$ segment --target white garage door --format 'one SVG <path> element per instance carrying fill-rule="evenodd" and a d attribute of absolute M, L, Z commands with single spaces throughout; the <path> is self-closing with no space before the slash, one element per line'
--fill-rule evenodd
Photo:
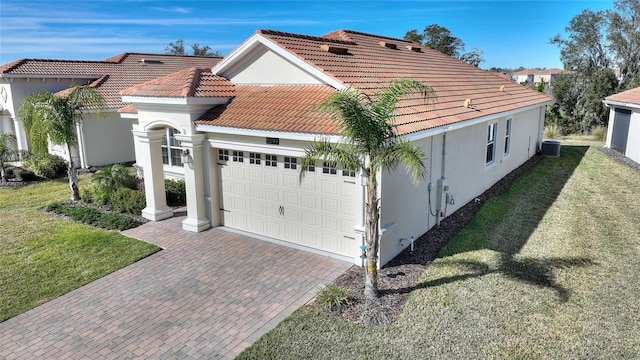
<path fill-rule="evenodd" d="M 278 155 L 246 152 L 229 149 L 219 149 L 217 155 L 221 178 L 221 215 L 225 226 L 341 255 L 353 257 L 355 249 L 355 178 L 354 174 L 326 166 L 318 166 L 306 173 L 303 181 L 299 180 L 299 170 L 300 159 Z"/>

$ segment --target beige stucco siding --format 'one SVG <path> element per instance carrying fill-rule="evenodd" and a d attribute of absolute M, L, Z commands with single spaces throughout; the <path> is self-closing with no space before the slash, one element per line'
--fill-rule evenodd
<path fill-rule="evenodd" d="M 261 45 L 253 49 L 250 54 L 239 63 L 230 68 L 220 75 L 227 77 L 233 84 L 288 85 L 286 84 L 297 85 L 322 84 L 319 80 L 290 62 L 286 59 Z"/>
<path fill-rule="evenodd" d="M 537 145 L 540 141 L 540 110 L 538 108 L 452 131 L 443 134 L 439 134 L 414 142 L 422 148 L 426 155 L 425 163 L 428 173 L 427 179 L 417 185 L 413 185 L 403 166 L 393 173 L 383 172 L 381 179 L 381 227 L 393 225 L 381 238 L 380 264 L 385 264 L 403 250 L 407 243 L 401 244 L 400 239 L 416 239 L 436 224 L 436 218 L 429 213 L 436 213 L 436 196 L 437 180 L 444 176 L 455 203 L 446 205 L 442 210 L 448 216 L 486 190 L 507 174 L 519 166 L 536 153 Z M 487 128 L 489 123 L 497 123 L 496 150 L 495 160 L 492 164 L 486 165 Z M 506 126 L 507 119 L 512 119 L 511 145 L 508 156 L 504 154 Z M 429 208 L 428 185 L 429 181 L 433 184 L 431 199 L 431 212 Z M 445 153 L 443 158 L 443 145 L 446 141 Z M 444 174 L 442 163 L 444 158 Z"/>
<path fill-rule="evenodd" d="M 84 150 L 86 157 L 85 162 L 87 166 L 97 166 L 116 163 L 134 161 L 135 159 L 132 129 L 132 120 L 121 118 L 119 114 L 115 112 L 110 112 L 103 116 L 97 116 L 94 114 L 87 115 L 83 121 Z"/>

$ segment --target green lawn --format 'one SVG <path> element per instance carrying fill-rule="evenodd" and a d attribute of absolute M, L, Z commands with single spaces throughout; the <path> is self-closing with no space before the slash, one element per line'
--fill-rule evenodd
<path fill-rule="evenodd" d="M 422 275 L 416 290 L 412 292 L 398 320 L 389 326 L 368 328 L 303 307 L 298 310 L 240 354 L 239 359 L 453 359 L 500 358 L 531 359 L 594 358 L 637 359 L 640 352 L 640 172 L 613 161 L 595 147 L 577 146 L 575 140 L 565 142 L 573 145 L 562 147 L 560 158 L 546 158 L 516 182 L 508 192 L 485 203 L 470 224 L 454 238 Z"/>
<path fill-rule="evenodd" d="M 132 263 L 159 250 L 156 246 L 126 237 L 116 232 L 106 231 L 52 217 L 39 211 L 39 208 L 54 200 L 65 200 L 70 196 L 67 179 L 61 179 L 35 183 L 19 188 L 0 188 L 0 290 L 0 321 L 3 321 Z"/>

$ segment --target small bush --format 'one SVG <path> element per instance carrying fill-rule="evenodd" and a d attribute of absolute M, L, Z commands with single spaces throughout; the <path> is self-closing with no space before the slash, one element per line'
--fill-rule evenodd
<path fill-rule="evenodd" d="M 607 128 L 603 126 L 600 125 L 595 127 L 592 130 L 592 136 L 595 139 L 593 140 L 602 141 L 606 140 L 607 132 Z"/>
<path fill-rule="evenodd" d="M 103 213 L 96 209 L 91 207 L 60 202 L 55 202 L 48 204 L 45 208 L 46 211 L 67 216 L 72 219 L 86 224 L 95 226 L 110 230 L 125 230 L 134 227 L 138 225 L 137 221 L 123 214 L 109 213 Z"/>
<path fill-rule="evenodd" d="M 561 132 L 561 128 L 554 124 L 550 124 L 552 125 L 545 126 L 544 129 L 544 137 L 547 139 L 557 139 L 562 135 Z"/>
<path fill-rule="evenodd" d="M 329 311 L 339 311 L 343 306 L 348 305 L 349 301 L 350 291 L 346 290 L 334 285 L 327 285 L 320 289 L 316 295 L 316 302 L 324 308 Z"/>
<path fill-rule="evenodd" d="M 38 156 L 34 155 L 28 156 L 24 161 L 24 165 L 33 171 L 37 175 L 48 179 L 55 178 L 64 173 L 67 168 L 67 164 L 65 160 L 59 156 L 55 155 L 47 154 Z"/>
<path fill-rule="evenodd" d="M 94 202 L 93 197 L 93 189 L 90 187 L 83 187 L 81 188 L 80 189 L 80 197 L 82 201 L 89 204 Z"/>
<path fill-rule="evenodd" d="M 19 181 L 32 181 L 36 180 L 37 176 L 35 175 L 33 171 L 23 168 L 17 167 L 12 169 L 13 171 L 13 176 Z"/>
<path fill-rule="evenodd" d="M 135 215 L 140 215 L 142 211 L 146 206 L 146 200 L 144 192 L 125 188 L 120 188 L 110 197 L 110 203 L 113 211 L 132 214 Z"/>
<path fill-rule="evenodd" d="M 104 229 L 113 230 L 124 230 L 132 228 L 137 226 L 137 222 L 131 218 L 127 216 L 121 214 L 113 213 L 104 213 L 99 219 L 97 226 Z"/>
<path fill-rule="evenodd" d="M 182 206 L 186 205 L 186 188 L 185 181 L 181 179 L 177 180 L 165 179 L 165 187 L 167 206 Z"/>

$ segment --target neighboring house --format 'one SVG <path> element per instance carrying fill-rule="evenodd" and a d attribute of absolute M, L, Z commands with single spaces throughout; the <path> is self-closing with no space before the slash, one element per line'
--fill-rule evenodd
<path fill-rule="evenodd" d="M 119 94 L 120 91 L 137 84 L 193 66 L 214 66 L 221 58 L 131 53 L 123 53 L 102 61 L 27 59 L 23 59 L 0 66 L 0 131 L 17 135 L 19 150 L 29 150 L 29 145 L 22 125 L 19 119 L 18 112 L 22 99 L 34 92 L 45 90 L 61 94 L 74 85 L 93 85 L 106 99 L 107 110 L 104 116 L 96 116 L 95 111 L 88 109 L 84 121 L 77 125 L 77 131 L 79 146 L 73 150 L 74 161 L 80 168 L 135 160 L 133 139 L 131 133 L 133 120 L 122 119 L 117 110 L 125 106 Z M 67 157 L 65 146 L 51 146 L 50 152 Z"/>
<path fill-rule="evenodd" d="M 610 148 L 619 152 L 634 161 L 640 163 L 640 87 L 636 88 L 606 97 L 603 101 L 611 110 L 609 113 L 609 120 L 606 147 Z"/>
<path fill-rule="evenodd" d="M 427 180 L 415 187 L 403 168 L 380 174 L 381 228 L 380 264 L 384 265 L 417 238 L 533 156 L 541 145 L 546 105 L 553 103 L 552 98 L 415 43 L 393 38 L 342 30 L 319 37 L 264 30 L 259 30 L 212 69 L 191 68 L 122 91 L 123 101 L 133 105 L 121 110 L 124 117 L 137 117 L 138 123 L 134 128 L 138 163 L 144 166 L 147 203 L 142 216 L 155 221 L 171 217 L 173 210 L 165 205 L 162 154 L 188 160 L 183 169 L 187 190 L 187 216 L 182 229 L 199 232 L 213 226 L 224 226 L 359 263 L 364 231 L 364 183 L 361 174 L 335 168 L 321 161 L 300 180 L 299 164 L 309 144 L 315 140 L 341 141 L 339 130 L 331 116 L 316 109 L 334 91 L 355 88 L 371 95 L 395 78 L 409 78 L 424 82 L 436 90 L 438 98 L 428 104 L 418 99 L 401 101 L 393 130 L 405 139 L 421 147 L 427 155 L 424 160 L 428 173 Z M 162 137 L 168 133 L 172 135 L 171 144 L 162 144 Z"/>
<path fill-rule="evenodd" d="M 511 75 L 512 80 L 517 83 L 520 84 L 526 83 L 527 85 L 538 86 L 541 82 L 545 82 L 545 89 L 551 89 L 559 74 L 567 73 L 564 70 L 556 68 L 551 68 L 542 70 L 538 69 L 527 69 L 516 72 Z"/>

